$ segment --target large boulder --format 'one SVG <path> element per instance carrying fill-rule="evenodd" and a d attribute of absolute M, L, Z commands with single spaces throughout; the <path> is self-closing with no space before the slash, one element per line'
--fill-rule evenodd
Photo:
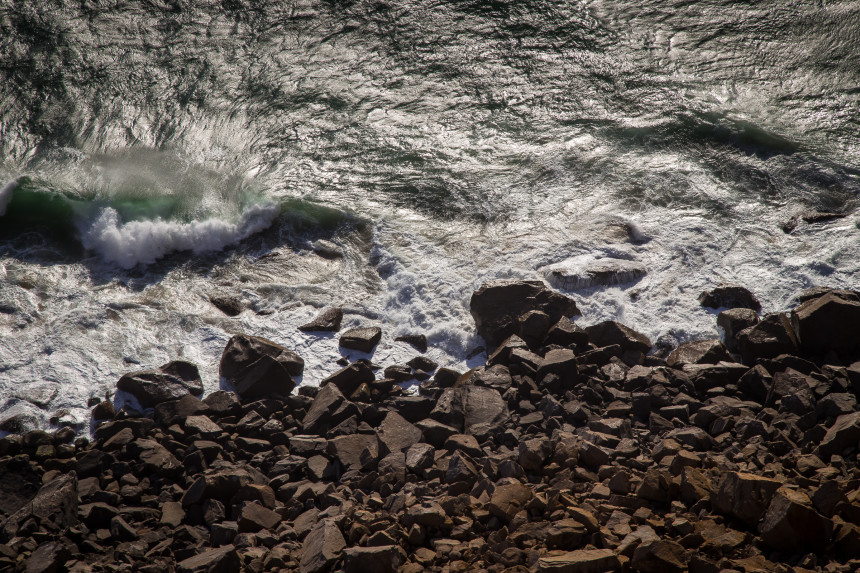
<path fill-rule="evenodd" d="M 776 313 L 764 317 L 758 324 L 740 331 L 736 336 L 740 353 L 744 364 L 753 365 L 757 359 L 773 358 L 782 354 L 795 354 L 798 348 L 797 338 L 787 316 L 781 313 Z"/>
<path fill-rule="evenodd" d="M 429 416 L 439 422 L 456 428 L 463 433 L 472 434 L 483 434 L 502 429 L 502 424 L 508 419 L 509 415 L 506 404 L 499 392 L 492 388 L 472 385 L 450 388 L 444 391 L 438 400 L 436 406 Z"/>
<path fill-rule="evenodd" d="M 722 330 L 724 344 L 728 350 L 733 352 L 738 349 L 737 334 L 743 330 L 754 326 L 759 322 L 759 318 L 756 312 L 751 309 L 743 308 L 733 308 L 719 313 L 717 317 L 717 322 L 718 330 Z"/>
<path fill-rule="evenodd" d="M 781 481 L 741 472 L 731 472 L 726 475 L 718 489 L 711 497 L 712 508 L 719 513 L 735 516 L 750 525 L 754 525 L 758 522 L 769 506 L 774 494 L 782 485 Z"/>
<path fill-rule="evenodd" d="M 339 330 L 343 317 L 343 310 L 339 307 L 326 307 L 318 313 L 312 321 L 298 327 L 300 331 L 308 332 L 323 331 L 335 332 Z"/>
<path fill-rule="evenodd" d="M 300 573 L 317 573 L 328 571 L 335 562 L 340 558 L 343 551 L 346 547 L 346 541 L 337 525 L 333 519 L 324 519 L 317 523 L 305 539 L 301 551 L 301 558 L 299 568 Z"/>
<path fill-rule="evenodd" d="M 716 364 L 721 361 L 731 362 L 732 359 L 724 345 L 718 340 L 701 340 L 681 343 L 666 359 L 669 366 L 673 366 L 687 364 Z"/>
<path fill-rule="evenodd" d="M 623 351 L 631 350 L 646 353 L 650 350 L 652 345 L 650 340 L 644 335 L 635 331 L 624 325 L 614 321 L 605 321 L 585 328 L 589 341 L 599 347 L 606 347 L 616 345 L 620 346 Z"/>
<path fill-rule="evenodd" d="M 153 407 L 162 402 L 178 399 L 189 394 L 199 397 L 203 392 L 202 381 L 197 368 L 194 364 L 183 361 L 172 361 L 156 369 L 138 371 L 125 374 L 119 380 L 116 385 L 119 390 L 127 392 L 135 397 L 143 408 Z"/>
<path fill-rule="evenodd" d="M 812 353 L 825 353 L 830 350 L 838 352 L 850 352 L 860 346 L 860 302 L 846 299 L 832 292 L 803 303 L 791 312 L 791 322 L 803 350 Z"/>
<path fill-rule="evenodd" d="M 371 353 L 381 339 L 382 331 L 380 327 L 361 327 L 349 329 L 340 336 L 339 345 L 344 348 L 356 350 L 366 353 Z"/>
<path fill-rule="evenodd" d="M 844 449 L 860 446 L 860 411 L 839 416 L 831 428 L 829 428 L 818 447 L 820 455 L 827 462 L 832 455 L 841 455 Z"/>
<path fill-rule="evenodd" d="M 699 297 L 699 302 L 704 307 L 715 308 L 743 308 L 750 309 L 758 313 L 761 309 L 761 305 L 756 296 L 751 292 L 742 286 L 725 284 L 721 284 L 710 291 L 703 292 Z"/>
<path fill-rule="evenodd" d="M 220 362 L 220 375 L 228 381 L 243 399 L 252 399 L 265 398 L 277 395 L 288 396 L 296 386 L 292 376 L 302 376 L 305 361 L 295 353 L 276 343 L 261 337 L 239 334 L 232 337 L 226 346 Z"/>
<path fill-rule="evenodd" d="M 359 413 L 357 406 L 346 399 L 335 384 L 330 384 L 325 386 L 318 392 L 302 422 L 304 433 L 323 435 L 329 430 L 350 417 Z"/>
<path fill-rule="evenodd" d="M 765 543 L 777 550 L 793 553 L 799 553 L 806 549 L 823 549 L 830 541 L 833 530 L 833 522 L 822 516 L 814 509 L 811 501 L 805 494 L 784 486 L 777 490 L 759 526 L 759 531 Z"/>
<path fill-rule="evenodd" d="M 369 363 L 365 361 L 357 361 L 352 363 L 324 379 L 320 383 L 321 388 L 331 385 L 335 386 L 347 397 L 352 395 L 362 384 L 374 382 L 375 375 Z"/>
<path fill-rule="evenodd" d="M 484 338 L 489 348 L 493 349 L 510 336 L 517 333 L 519 329 L 519 318 L 529 311 L 536 310 L 546 313 L 549 317 L 550 323 L 554 323 L 563 317 L 568 317 L 581 314 L 574 300 L 564 295 L 552 291 L 541 281 L 497 280 L 482 285 L 470 298 L 470 311 L 475 321 L 478 334 Z"/>
<path fill-rule="evenodd" d="M 557 555 L 541 557 L 537 564 L 537 572 L 542 573 L 598 573 L 621 570 L 621 562 L 618 556 L 610 549 L 581 549 Z"/>
<path fill-rule="evenodd" d="M 78 501 L 77 480 L 75 473 L 71 472 L 48 482 L 39 489 L 34 498 L 0 523 L 0 541 L 7 541 L 17 535 L 20 525 L 32 517 L 43 525 L 47 525 L 58 530 L 62 530 L 77 524 Z"/>

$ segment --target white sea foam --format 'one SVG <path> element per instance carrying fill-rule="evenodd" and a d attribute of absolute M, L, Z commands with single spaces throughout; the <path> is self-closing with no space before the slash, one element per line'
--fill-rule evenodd
<path fill-rule="evenodd" d="M 118 212 L 112 208 L 105 208 L 97 218 L 82 230 L 82 242 L 85 248 L 96 251 L 104 259 L 125 268 L 131 268 L 140 263 L 151 263 L 168 254 L 179 251 L 191 251 L 198 254 L 220 250 L 229 245 L 234 244 L 270 226 L 281 210 L 276 203 L 249 206 L 242 214 L 238 223 L 216 218 L 189 222 L 166 221 L 161 219 L 154 220 L 122 222 Z"/>

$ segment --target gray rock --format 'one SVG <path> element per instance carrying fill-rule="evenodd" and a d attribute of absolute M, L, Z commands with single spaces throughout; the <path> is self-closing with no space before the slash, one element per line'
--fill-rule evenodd
<path fill-rule="evenodd" d="M 318 331 L 331 332 L 337 332 L 340 328 L 343 316 L 343 310 L 339 307 L 326 307 L 318 313 L 312 321 L 299 327 L 299 331 L 310 332 Z"/>
<path fill-rule="evenodd" d="M 382 331 L 380 327 L 360 327 L 350 329 L 342 334 L 339 341 L 339 345 L 344 348 L 356 350 L 366 353 L 371 353 L 381 339 Z"/>
<path fill-rule="evenodd" d="M 129 373 L 122 376 L 116 384 L 118 389 L 129 393 L 135 397 L 144 408 L 152 407 L 162 402 L 177 399 L 187 395 L 200 396 L 203 391 L 202 381 L 196 366 L 187 362 L 175 361 L 164 365 L 155 370 L 145 370 Z"/>

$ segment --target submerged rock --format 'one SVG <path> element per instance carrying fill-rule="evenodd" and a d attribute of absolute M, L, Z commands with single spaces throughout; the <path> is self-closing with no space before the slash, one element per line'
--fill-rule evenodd
<path fill-rule="evenodd" d="M 543 269 L 544 275 L 549 283 L 554 287 L 566 290 L 575 290 L 598 286 L 608 286 L 629 283 L 639 279 L 647 274 L 647 268 L 639 262 L 625 259 L 608 258 L 598 259 L 576 257 L 549 266 Z"/>
<path fill-rule="evenodd" d="M 306 324 L 299 326 L 299 330 L 306 332 L 320 331 L 337 332 L 340 328 L 343 316 L 343 310 L 339 307 L 327 307 L 320 311 L 312 321 Z"/>

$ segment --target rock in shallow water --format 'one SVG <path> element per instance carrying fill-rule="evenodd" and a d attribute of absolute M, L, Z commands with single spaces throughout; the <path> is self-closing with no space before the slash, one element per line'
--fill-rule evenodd
<path fill-rule="evenodd" d="M 309 332 L 335 332 L 339 330 L 343 316 L 343 310 L 339 307 L 327 307 L 320 311 L 312 321 L 308 323 L 298 327 L 300 331 Z"/>
<path fill-rule="evenodd" d="M 598 286 L 607 286 L 630 283 L 646 275 L 648 270 L 643 264 L 630 260 L 610 258 L 598 259 L 576 257 L 546 267 L 543 271 L 546 278 L 551 285 L 557 288 L 568 290 L 575 290 Z"/>
<path fill-rule="evenodd" d="M 160 367 L 156 370 L 146 370 L 129 373 L 122 376 L 116 385 L 118 389 L 129 393 L 135 397 L 144 408 L 152 407 L 162 402 L 177 399 L 189 394 L 196 396 L 202 395 L 203 389 L 202 381 L 197 368 L 194 364 L 183 361 L 174 361 Z"/>
<path fill-rule="evenodd" d="M 219 370 L 222 377 L 226 378 L 242 398 L 263 398 L 275 395 L 289 395 L 296 385 L 290 376 L 302 376 L 305 361 L 292 351 L 272 341 L 259 337 L 240 334 L 232 337 L 225 348 L 221 360 Z"/>
<path fill-rule="evenodd" d="M 378 327 L 361 327 L 348 330 L 342 334 L 339 343 L 341 347 L 356 350 L 367 353 L 371 353 L 381 339 L 382 330 Z"/>

